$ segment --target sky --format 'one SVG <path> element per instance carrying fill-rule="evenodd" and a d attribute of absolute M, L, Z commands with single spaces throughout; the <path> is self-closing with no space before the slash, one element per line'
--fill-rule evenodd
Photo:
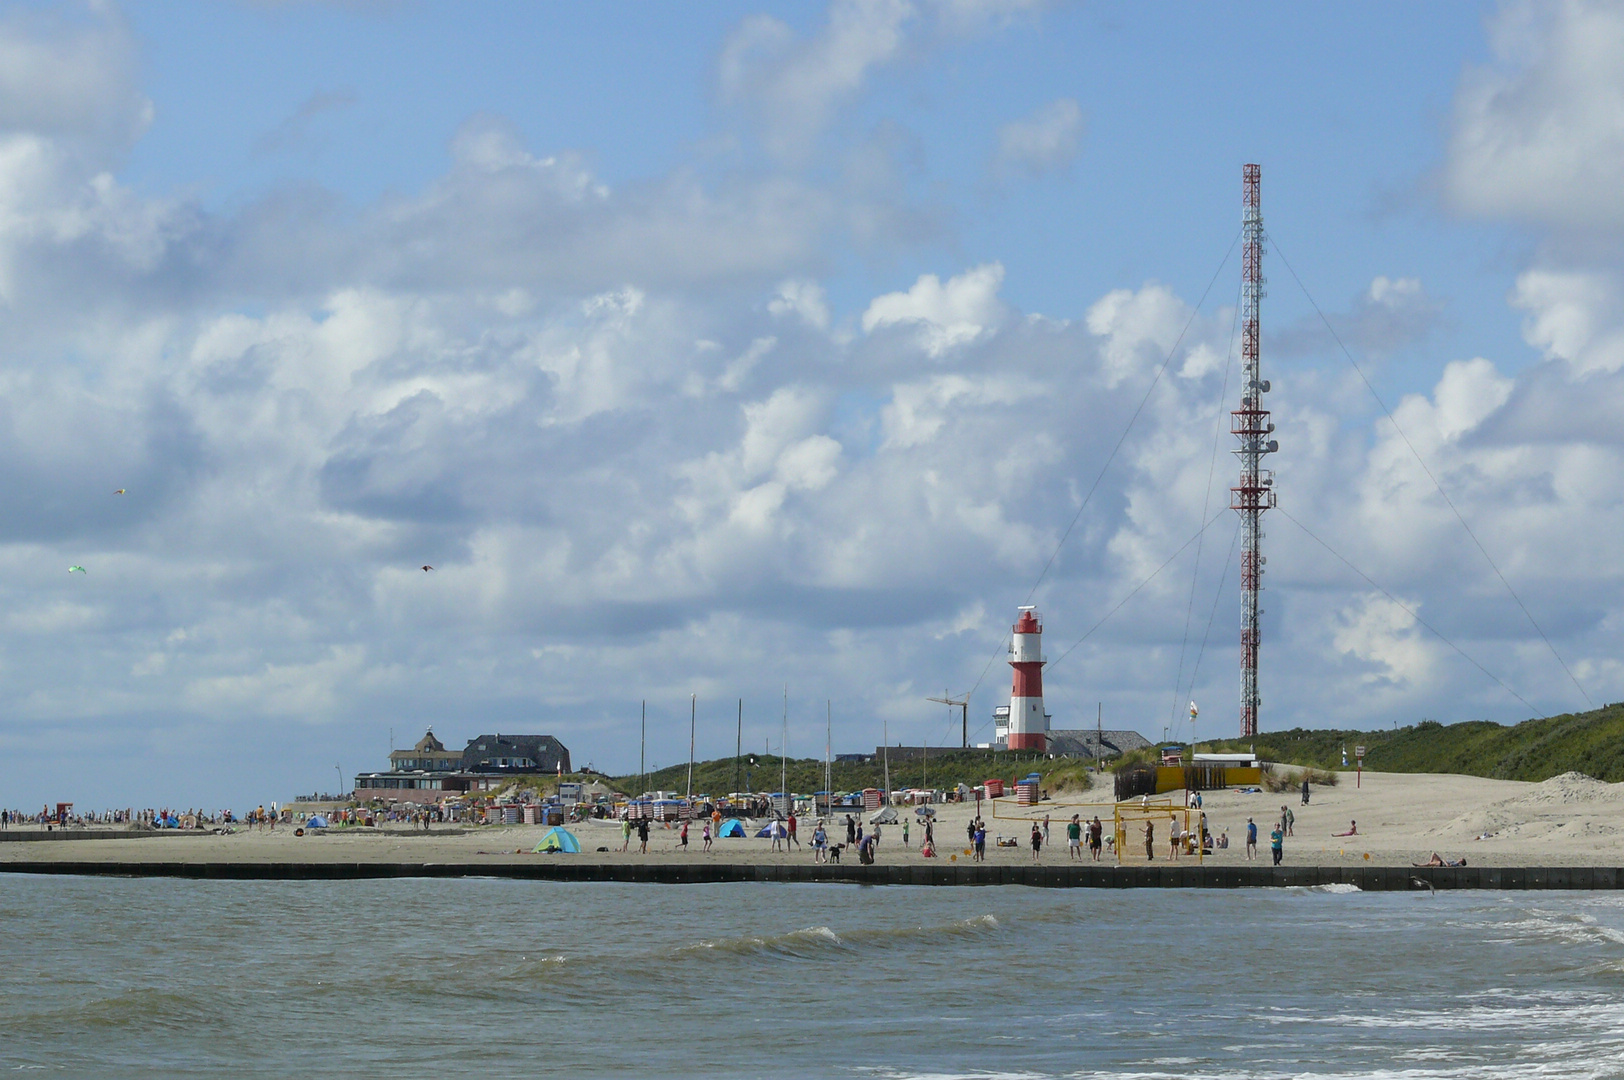
<path fill-rule="evenodd" d="M 1624 479 L 1624 4 L 1153 5 L 972 0 L 676 5 L 364 2 L 90 3 L 0 5 L 0 612 L 0 804 L 242 806 L 337 788 L 431 728 L 450 746 L 496 731 L 557 734 L 582 766 L 634 772 L 645 701 L 651 765 L 686 760 L 693 694 L 698 757 L 762 749 L 810 757 L 896 743 L 956 743 L 958 719 L 928 697 L 969 693 L 972 741 L 1008 694 L 1007 635 L 1021 603 L 1045 619 L 1047 704 L 1056 728 L 1094 724 L 1175 737 L 1237 735 L 1239 602 L 1227 413 L 1239 399 L 1234 342 L 1242 165 L 1260 164 L 1265 230 L 1262 361 L 1281 450 L 1271 458 L 1280 508 L 1266 517 L 1260 727 L 1390 727 L 1425 719 L 1513 722 L 1624 700 L 1624 585 L 1617 553 Z"/>

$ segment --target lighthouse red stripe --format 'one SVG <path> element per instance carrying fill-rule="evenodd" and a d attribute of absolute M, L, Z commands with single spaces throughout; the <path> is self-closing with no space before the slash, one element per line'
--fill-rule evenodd
<path fill-rule="evenodd" d="M 1013 674 L 1012 697 L 1042 697 L 1041 669 L 1043 665 L 1037 662 L 1012 663 Z"/>

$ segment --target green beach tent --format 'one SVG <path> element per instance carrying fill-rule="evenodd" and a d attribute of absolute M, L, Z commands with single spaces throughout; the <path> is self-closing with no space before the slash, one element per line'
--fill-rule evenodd
<path fill-rule="evenodd" d="M 533 852 L 555 852 L 578 853 L 582 850 L 579 841 L 575 835 L 560 826 L 556 826 L 550 830 L 534 848 Z"/>

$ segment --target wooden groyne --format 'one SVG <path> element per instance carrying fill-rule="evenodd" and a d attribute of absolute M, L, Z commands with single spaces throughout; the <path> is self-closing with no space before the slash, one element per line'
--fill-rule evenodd
<path fill-rule="evenodd" d="M 21 860 L 0 862 L 0 873 L 236 880 L 343 880 L 482 877 L 542 881 L 639 883 L 677 885 L 750 882 L 783 883 L 831 883 L 882 886 L 983 886 L 1010 885 L 1044 888 L 1263 888 L 1353 886 L 1363 891 L 1488 890 L 1610 890 L 1624 888 L 1624 867 L 1177 866 L 876 865 L 847 867 L 810 864 L 682 863 L 630 864 L 570 861 L 566 855 L 521 862 L 295 862 L 112 860 Z"/>

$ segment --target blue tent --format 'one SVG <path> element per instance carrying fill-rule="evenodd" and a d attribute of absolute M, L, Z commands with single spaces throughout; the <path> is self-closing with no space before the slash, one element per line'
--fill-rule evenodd
<path fill-rule="evenodd" d="M 736 818 L 732 818 L 722 821 L 717 834 L 719 838 L 729 837 L 746 838 L 748 834 L 742 822 Z"/>
<path fill-rule="evenodd" d="M 773 834 L 773 823 L 770 822 L 757 832 L 756 838 L 771 838 Z"/>
<path fill-rule="evenodd" d="M 579 853 L 582 849 L 576 836 L 560 826 L 555 826 L 545 835 L 532 851 L 537 852 L 552 852 Z"/>
<path fill-rule="evenodd" d="M 318 815 L 312 815 L 305 823 L 306 827 L 313 828 L 326 828 L 329 824 L 325 817 Z"/>

